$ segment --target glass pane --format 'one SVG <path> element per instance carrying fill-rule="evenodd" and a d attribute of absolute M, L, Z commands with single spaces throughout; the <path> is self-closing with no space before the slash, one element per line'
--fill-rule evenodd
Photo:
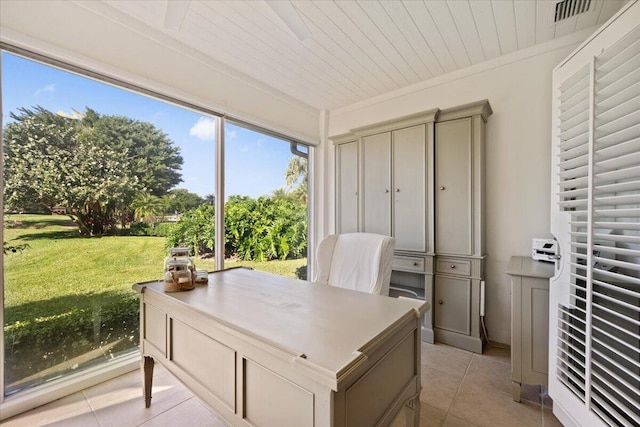
<path fill-rule="evenodd" d="M 306 279 L 307 235 L 308 210 L 307 205 L 307 163 L 308 147 L 295 144 L 293 151 L 291 143 L 232 123 L 227 122 L 225 128 L 225 268 L 240 265 L 285 276 Z"/>
<path fill-rule="evenodd" d="M 213 241 L 213 209 L 215 134 L 215 120 L 178 107 L 3 52 L 2 59 L 3 146 L 4 150 L 4 292 L 5 396 L 89 367 L 108 363 L 136 351 L 139 339 L 138 296 L 131 288 L 133 283 L 162 279 L 167 248 L 190 242 L 178 230 L 194 230 L 193 218 L 200 218 L 197 238 Z M 196 258 L 196 267 L 213 270 L 213 259 Z M 197 245 L 198 255 L 203 256 L 212 252 L 212 244 Z"/>

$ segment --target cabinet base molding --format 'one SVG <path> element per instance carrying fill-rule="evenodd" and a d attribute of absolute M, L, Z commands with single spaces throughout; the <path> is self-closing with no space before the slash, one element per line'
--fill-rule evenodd
<path fill-rule="evenodd" d="M 435 341 L 441 343 L 449 345 L 473 352 L 482 354 L 486 343 L 486 339 L 462 335 L 458 333 L 436 328 L 434 328 Z M 424 339 L 424 329 L 423 331 L 423 341 Z"/>

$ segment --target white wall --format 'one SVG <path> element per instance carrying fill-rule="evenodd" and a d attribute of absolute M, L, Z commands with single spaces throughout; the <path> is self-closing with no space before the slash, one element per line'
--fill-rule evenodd
<path fill-rule="evenodd" d="M 573 37 L 530 49 L 480 65 L 473 69 L 455 73 L 332 112 L 330 116 L 329 136 L 334 136 L 348 131 L 353 128 L 437 107 L 442 109 L 484 99 L 489 99 L 494 113 L 489 119 L 486 129 L 486 231 L 487 254 L 486 321 L 490 339 L 502 343 L 510 343 L 510 280 L 505 271 L 510 257 L 514 255 L 526 256 L 530 254 L 532 237 L 551 237 L 549 230 L 551 125 L 551 70 L 576 47 L 592 31 L 587 31 Z M 327 176 L 330 180 L 333 176 L 329 171 Z"/>

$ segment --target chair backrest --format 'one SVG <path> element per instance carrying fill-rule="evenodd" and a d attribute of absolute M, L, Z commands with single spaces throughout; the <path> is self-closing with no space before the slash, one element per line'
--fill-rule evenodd
<path fill-rule="evenodd" d="M 388 295 L 395 241 L 392 237 L 369 233 L 349 233 L 337 235 L 329 235 L 319 244 L 316 253 L 316 274 L 313 281 L 334 286 L 375 294 Z"/>

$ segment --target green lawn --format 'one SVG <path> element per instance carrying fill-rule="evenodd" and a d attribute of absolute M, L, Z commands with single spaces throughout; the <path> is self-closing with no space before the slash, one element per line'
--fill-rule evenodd
<path fill-rule="evenodd" d="M 69 218 L 65 216 L 37 215 L 5 215 L 4 240 L 10 245 L 26 243 L 30 246 L 24 252 L 5 254 L 5 335 L 8 384 L 92 350 L 108 347 L 112 353 L 137 345 L 137 296 L 131 288 L 133 283 L 161 279 L 166 250 L 164 237 L 130 236 L 107 236 L 99 238 L 82 238 Z M 306 259 L 260 262 L 225 262 L 225 267 L 242 265 L 295 278 L 296 269 L 306 264 Z M 212 259 L 196 259 L 196 268 L 214 270 L 214 264 Z M 112 348 L 114 342 L 120 343 Z"/>
<path fill-rule="evenodd" d="M 18 307 L 23 304 L 55 298 L 59 296 L 84 296 L 115 292 L 131 293 L 131 285 L 140 282 L 161 279 L 163 263 L 166 256 L 165 239 L 161 237 L 135 236 L 107 236 L 99 238 L 83 238 L 78 236 L 77 229 L 68 217 L 45 215 L 6 215 L 5 241 L 9 244 L 28 243 L 30 248 L 21 253 L 10 253 L 5 256 L 5 307 Z M 295 270 L 306 264 L 306 258 L 295 260 L 258 262 L 250 261 L 225 261 L 225 268 L 242 265 L 256 269 L 295 278 Z M 196 268 L 214 270 L 214 264 L 212 259 L 196 259 Z M 17 220 L 21 225 L 11 226 Z"/>

